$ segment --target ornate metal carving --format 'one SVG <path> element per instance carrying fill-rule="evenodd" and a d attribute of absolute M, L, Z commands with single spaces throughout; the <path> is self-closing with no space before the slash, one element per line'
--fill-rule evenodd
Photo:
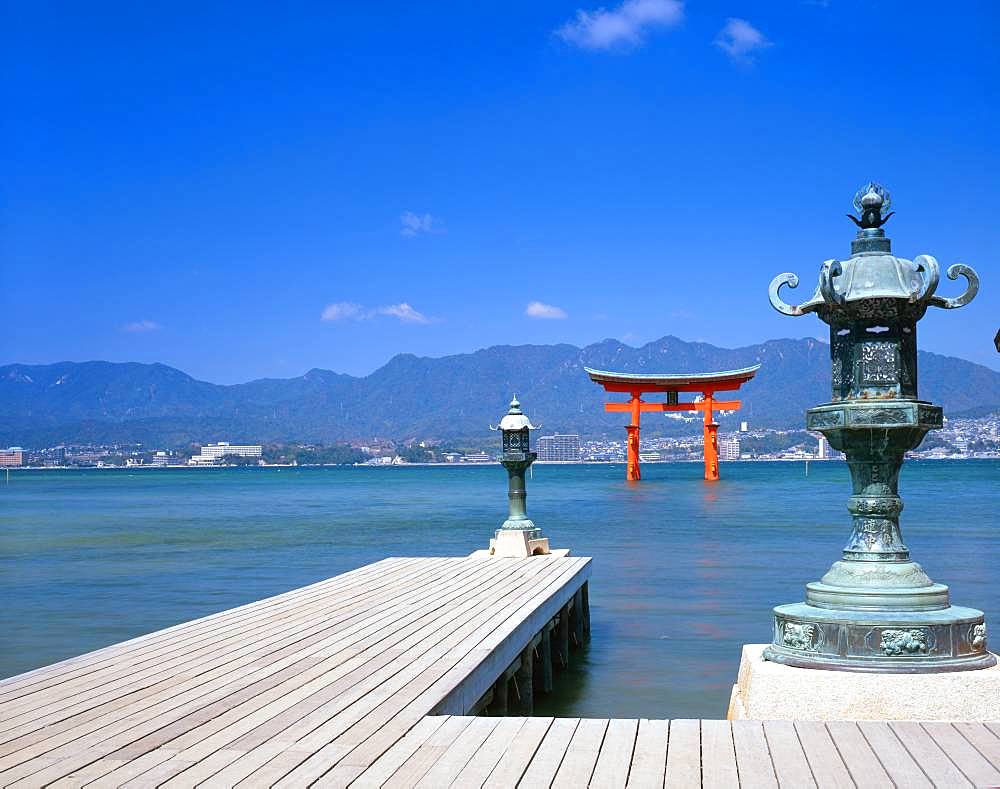
<path fill-rule="evenodd" d="M 928 649 L 926 630 L 915 629 L 890 629 L 882 630 L 880 648 L 887 656 L 896 656 L 926 654 Z"/>
<path fill-rule="evenodd" d="M 986 649 L 986 623 L 974 624 L 970 630 L 969 641 L 970 645 L 976 649 Z"/>
<path fill-rule="evenodd" d="M 817 631 L 817 625 L 809 623 L 802 623 L 786 622 L 783 627 L 782 640 L 783 645 L 792 649 L 803 650 L 813 650 Z"/>
<path fill-rule="evenodd" d="M 910 408 L 871 408 L 867 409 L 855 409 L 849 412 L 850 423 L 857 425 L 888 424 L 901 424 L 907 422 L 910 417 Z"/>
<path fill-rule="evenodd" d="M 864 383 L 875 384 L 888 384 L 897 382 L 899 373 L 896 344 L 892 342 L 866 342 L 861 345 L 861 376 Z"/>
<path fill-rule="evenodd" d="M 842 425 L 844 421 L 844 412 L 840 410 L 832 410 L 830 411 L 811 411 L 807 413 L 807 426 L 812 429 Z"/>

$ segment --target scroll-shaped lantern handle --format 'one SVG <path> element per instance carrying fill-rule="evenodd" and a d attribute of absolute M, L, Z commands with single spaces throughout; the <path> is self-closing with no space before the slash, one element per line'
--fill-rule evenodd
<path fill-rule="evenodd" d="M 823 263 L 820 270 L 819 283 L 820 292 L 825 302 L 830 305 L 834 305 L 843 303 L 843 298 L 836 291 L 833 284 L 834 278 L 842 275 L 843 271 L 840 261 L 831 258 Z"/>
<path fill-rule="evenodd" d="M 978 293 L 979 285 L 979 279 L 975 270 L 964 264 L 952 264 L 946 272 L 949 279 L 956 280 L 960 274 L 968 280 L 966 290 L 959 296 L 955 298 L 946 298 L 935 295 L 928 300 L 931 305 L 946 309 L 954 309 L 962 307 L 971 302 Z"/>
<path fill-rule="evenodd" d="M 793 273 L 789 272 L 785 272 L 774 277 L 769 286 L 768 292 L 771 305 L 778 311 L 783 314 L 791 316 L 799 316 L 803 314 L 800 306 L 787 304 L 779 297 L 779 289 L 784 285 L 788 285 L 788 287 L 793 289 L 799 286 L 799 278 Z"/>

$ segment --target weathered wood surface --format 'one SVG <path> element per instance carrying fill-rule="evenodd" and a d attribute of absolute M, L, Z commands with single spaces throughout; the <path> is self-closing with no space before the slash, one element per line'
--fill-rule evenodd
<path fill-rule="evenodd" d="M 475 787 L 660 787 L 849 787 L 990 787 L 1000 785 L 1000 725 L 975 723 L 839 723 L 768 721 L 627 720 L 516 718 L 492 719 L 442 716 L 423 719 L 418 736 L 400 749 L 411 757 L 400 765 L 400 752 L 390 751 L 363 773 L 356 786 L 400 785 Z M 450 729 L 448 737 L 432 740 L 432 733 Z M 501 727 L 505 750 L 500 756 Z"/>
<path fill-rule="evenodd" d="M 428 786 L 457 779 L 484 782 L 501 764 L 522 726 L 490 719 L 426 719 L 432 710 L 465 712 L 524 649 L 541 627 L 571 601 L 590 574 L 590 559 L 574 557 L 536 557 L 526 560 L 467 558 L 391 558 L 289 593 L 162 630 L 0 682 L 0 786 L 264 786 L 347 785 L 382 758 L 376 783 L 393 780 L 409 786 L 405 771 L 419 773 Z M 460 728 L 465 750 L 447 752 Z M 431 741 L 437 751 L 421 751 Z"/>

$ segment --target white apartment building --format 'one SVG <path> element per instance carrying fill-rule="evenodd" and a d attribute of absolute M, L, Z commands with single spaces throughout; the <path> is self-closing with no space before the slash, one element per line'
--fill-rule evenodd
<path fill-rule="evenodd" d="M 723 460 L 738 460 L 740 457 L 740 440 L 738 434 L 718 439 L 719 458 Z"/>
<path fill-rule="evenodd" d="M 580 462 L 580 440 L 578 434 L 555 434 L 547 436 L 541 436 L 537 439 L 535 448 L 539 461 Z"/>
<path fill-rule="evenodd" d="M 195 455 L 189 460 L 189 464 L 193 465 L 217 463 L 223 457 L 227 455 L 235 455 L 243 457 L 262 458 L 262 445 L 240 445 L 227 442 L 221 442 L 217 444 L 208 444 L 201 447 L 200 455 Z"/>

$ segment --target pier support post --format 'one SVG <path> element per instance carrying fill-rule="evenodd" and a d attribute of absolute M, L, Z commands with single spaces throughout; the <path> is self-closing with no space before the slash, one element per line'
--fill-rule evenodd
<path fill-rule="evenodd" d="M 560 611 L 557 629 L 557 650 L 560 662 L 563 668 L 569 667 L 569 621 L 570 605 L 568 604 Z"/>
<path fill-rule="evenodd" d="M 551 693 L 553 688 L 552 639 L 551 636 L 552 626 L 550 621 L 543 629 L 540 644 L 540 659 L 542 670 L 542 690 L 546 693 Z"/>
<path fill-rule="evenodd" d="M 585 639 L 589 641 L 591 633 L 591 624 L 589 600 L 589 582 L 585 582 L 582 587 L 582 614 Z"/>
<path fill-rule="evenodd" d="M 519 697 L 519 715 L 530 716 L 533 712 L 533 666 L 534 648 L 530 644 L 521 654 L 520 665 L 515 675 Z"/>
<path fill-rule="evenodd" d="M 582 646 L 584 639 L 583 600 L 582 588 L 576 591 L 573 600 L 572 616 L 573 634 L 574 641 L 577 646 Z"/>

